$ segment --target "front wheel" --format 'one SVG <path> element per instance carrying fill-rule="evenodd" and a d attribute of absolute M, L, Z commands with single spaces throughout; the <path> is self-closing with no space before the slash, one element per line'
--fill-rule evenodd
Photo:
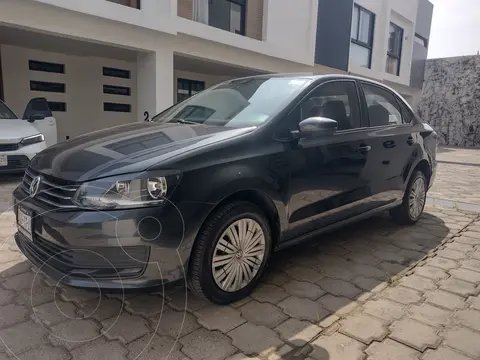
<path fill-rule="evenodd" d="M 427 181 L 423 172 L 416 170 L 412 176 L 405 192 L 402 204 L 398 207 L 391 210 L 390 214 L 396 223 L 405 224 L 415 224 L 423 213 L 424 207 L 426 202 L 427 186 Z"/>
<path fill-rule="evenodd" d="M 189 288 L 200 296 L 204 297 L 217 304 L 226 304 L 237 301 L 249 295 L 259 282 L 267 262 L 271 249 L 271 233 L 269 225 L 262 211 L 256 205 L 246 202 L 237 202 L 224 206 L 217 210 L 209 217 L 197 236 L 190 260 L 190 267 L 188 277 Z"/>

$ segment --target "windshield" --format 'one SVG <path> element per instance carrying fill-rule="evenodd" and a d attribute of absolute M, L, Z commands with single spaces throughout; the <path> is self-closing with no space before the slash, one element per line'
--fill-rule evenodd
<path fill-rule="evenodd" d="M 18 119 L 18 117 L 1 101 L 0 101 L 0 119 Z"/>
<path fill-rule="evenodd" d="M 275 77 L 264 77 L 233 80 L 221 84 L 200 93 L 164 111 L 153 118 L 152 122 L 180 122 L 219 126 L 236 127 L 243 127 L 258 126 L 266 122 L 298 94 L 311 82 L 311 78 Z"/>

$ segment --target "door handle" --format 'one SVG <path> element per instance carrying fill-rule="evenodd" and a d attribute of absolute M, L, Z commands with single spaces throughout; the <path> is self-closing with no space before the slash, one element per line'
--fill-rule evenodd
<path fill-rule="evenodd" d="M 369 152 L 371 150 L 371 146 L 367 145 L 362 145 L 357 148 L 357 152 L 364 153 Z"/>
<path fill-rule="evenodd" d="M 409 136 L 407 140 L 407 144 L 409 145 L 413 145 L 414 141 L 413 137 L 411 136 Z"/>

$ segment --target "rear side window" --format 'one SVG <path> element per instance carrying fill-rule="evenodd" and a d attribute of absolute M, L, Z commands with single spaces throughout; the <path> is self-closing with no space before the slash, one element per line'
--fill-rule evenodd
<path fill-rule="evenodd" d="M 398 103 L 393 94 L 388 91 L 383 89 L 380 87 L 363 83 L 362 86 L 364 91 L 368 112 L 370 127 L 394 125 L 398 125 L 402 124 L 402 113 Z"/>

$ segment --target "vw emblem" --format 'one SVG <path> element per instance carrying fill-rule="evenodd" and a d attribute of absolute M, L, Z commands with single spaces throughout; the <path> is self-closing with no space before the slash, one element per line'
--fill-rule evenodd
<path fill-rule="evenodd" d="M 41 177 L 40 176 L 36 176 L 38 177 L 33 178 L 29 189 L 30 196 L 31 198 L 35 197 L 38 192 L 40 185 L 41 181 Z"/>

